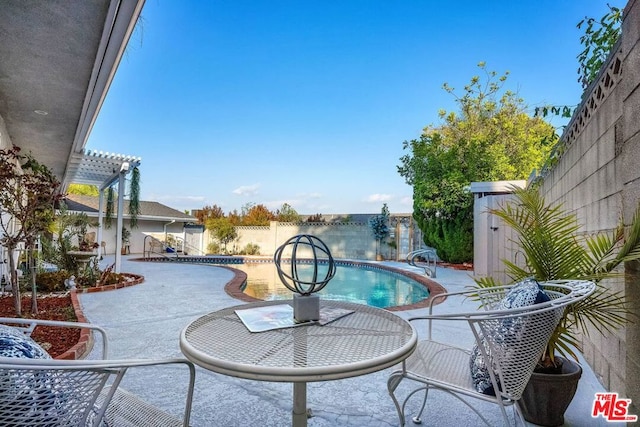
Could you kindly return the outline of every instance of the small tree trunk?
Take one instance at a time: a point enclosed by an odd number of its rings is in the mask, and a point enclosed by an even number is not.
[[[38,313],[37,295],[36,276],[36,270],[37,268],[36,263],[36,259],[34,255],[34,249],[32,246],[29,251],[30,255],[29,260],[31,275],[32,298],[31,311],[31,315],[37,315]]]
[[[22,316],[21,307],[21,299],[17,273],[14,256],[15,247],[7,247],[7,251],[9,256],[10,281],[14,298],[14,306],[17,316],[20,317]]]

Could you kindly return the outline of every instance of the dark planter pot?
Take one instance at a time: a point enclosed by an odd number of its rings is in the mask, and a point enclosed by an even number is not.
[[[526,421],[543,426],[554,427],[564,425],[564,414],[576,392],[582,369],[580,365],[567,359],[563,359],[562,372],[558,374],[547,374],[534,372],[519,402],[519,406]]]

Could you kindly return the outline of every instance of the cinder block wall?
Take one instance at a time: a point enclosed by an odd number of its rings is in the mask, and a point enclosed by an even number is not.
[[[630,0],[624,11],[622,40],[611,54],[599,77],[584,93],[582,102],[561,138],[566,143],[564,152],[559,153],[555,164],[542,172],[543,179],[542,192],[548,202],[562,204],[568,210],[575,213],[585,233],[609,232],[615,228],[622,218],[628,227],[640,200],[640,0]],[[606,388],[632,399],[634,404],[631,413],[637,414],[640,406],[640,324],[637,320],[621,330],[603,335],[594,330],[583,338],[584,355]],[[636,313],[640,315],[640,269],[638,264],[624,266],[625,278],[604,282],[613,292],[624,292]]]
[[[616,165],[621,193],[622,209],[626,224],[630,221],[640,201],[640,0],[631,0],[625,9],[624,15],[622,46],[623,62],[623,77],[621,82],[622,116],[616,138]],[[625,332],[624,348],[620,349],[621,358],[625,363],[624,381],[627,396],[634,402],[632,414],[640,413],[640,323],[637,316],[634,323],[630,323]],[[625,267],[626,273],[624,287],[625,294],[632,305],[632,310],[640,316],[640,264],[636,262]]]

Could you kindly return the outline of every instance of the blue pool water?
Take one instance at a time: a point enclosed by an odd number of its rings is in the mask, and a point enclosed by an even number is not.
[[[318,293],[322,298],[359,303],[381,308],[413,304],[418,302],[428,297],[429,293],[427,288],[413,280],[400,274],[378,269],[371,269],[337,264],[336,274],[326,287]],[[243,289],[244,293],[253,297],[265,300],[292,299],[292,292],[283,285],[278,276],[275,264],[271,263],[250,263],[232,266],[247,273],[247,286]],[[309,280],[305,278],[312,266],[304,266],[299,268],[302,280]],[[319,270],[319,277],[323,279],[326,272],[320,265]],[[285,265],[285,271],[289,274],[289,265]]]

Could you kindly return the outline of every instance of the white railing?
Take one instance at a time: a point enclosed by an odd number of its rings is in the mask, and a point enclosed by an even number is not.
[[[409,264],[409,265],[420,268],[424,269],[426,275],[431,278],[436,278],[436,273],[437,255],[435,250],[427,248],[422,248],[409,253],[406,258]]]

